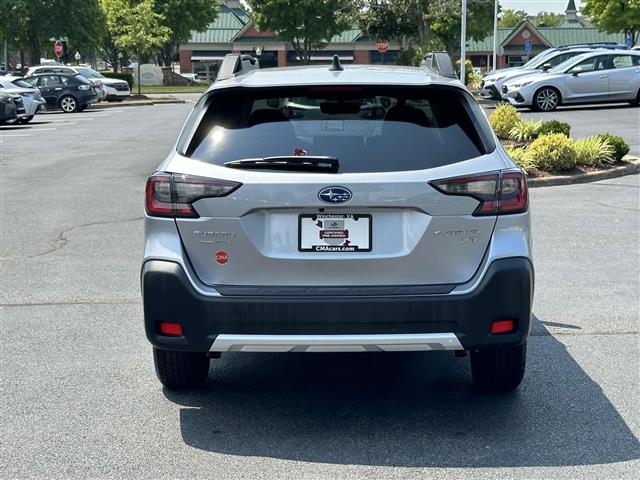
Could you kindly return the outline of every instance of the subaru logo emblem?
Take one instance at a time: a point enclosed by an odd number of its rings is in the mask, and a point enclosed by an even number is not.
[[[335,186],[327,187],[323,189],[318,193],[318,197],[322,202],[330,204],[340,204],[345,203],[351,200],[352,196],[352,192],[350,190],[343,187]]]

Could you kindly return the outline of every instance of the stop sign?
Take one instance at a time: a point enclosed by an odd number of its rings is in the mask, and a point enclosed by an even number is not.
[[[389,47],[389,42],[386,40],[379,40],[376,45],[377,51],[380,53],[384,53],[388,51]]]
[[[55,43],[54,52],[57,58],[58,57],[59,58],[63,56],[63,43],[59,40],[58,39]]]

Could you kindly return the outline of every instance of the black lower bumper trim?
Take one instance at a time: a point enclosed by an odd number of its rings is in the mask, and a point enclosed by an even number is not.
[[[533,269],[529,259],[517,257],[493,261],[479,285],[470,293],[462,295],[359,296],[205,296],[195,291],[181,265],[172,262],[152,260],[145,263],[142,272],[142,284],[146,333],[151,343],[160,348],[180,350],[207,351],[216,335],[221,333],[240,334],[323,335],[354,334],[429,333],[454,332],[467,350],[502,344],[518,344],[525,340],[530,330],[530,315],[533,292]],[[159,335],[157,329],[159,322],[177,322],[183,325],[184,337],[171,337]],[[514,319],[517,329],[514,333],[491,335],[490,328],[493,320]]]

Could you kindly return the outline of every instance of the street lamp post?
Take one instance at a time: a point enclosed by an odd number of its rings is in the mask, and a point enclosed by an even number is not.
[[[464,86],[465,84],[465,75],[466,71],[465,67],[466,55],[466,27],[467,5],[467,0],[462,0],[461,25],[461,45],[460,68],[460,80]]]
[[[74,56],[74,57],[76,61],[76,65],[79,65],[79,62],[81,58],[81,55],[77,50]]]

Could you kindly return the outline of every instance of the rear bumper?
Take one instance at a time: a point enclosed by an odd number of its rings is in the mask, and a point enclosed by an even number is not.
[[[150,342],[158,348],[193,351],[210,351],[218,335],[313,336],[439,334],[453,333],[464,349],[470,350],[508,344],[515,345],[524,342],[530,333],[530,316],[533,293],[533,267],[527,258],[518,257],[495,260],[491,263],[479,285],[471,293],[456,295],[349,296],[205,296],[195,290],[181,265],[169,261],[151,260],[144,263],[141,276],[146,334]],[[492,321],[505,319],[515,320],[516,332],[491,336]],[[182,324],[184,337],[172,337],[158,334],[159,322],[176,322]]]

